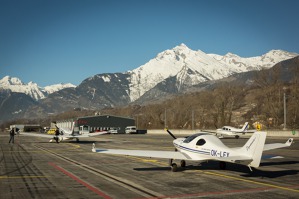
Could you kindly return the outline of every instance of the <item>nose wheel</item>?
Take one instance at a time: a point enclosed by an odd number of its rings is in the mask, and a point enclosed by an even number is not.
[[[169,166],[171,167],[171,171],[174,172],[176,172],[178,169],[178,167],[176,163],[173,163],[173,159],[169,159]],[[182,168],[186,167],[186,161],[182,160],[181,159],[180,165]]]

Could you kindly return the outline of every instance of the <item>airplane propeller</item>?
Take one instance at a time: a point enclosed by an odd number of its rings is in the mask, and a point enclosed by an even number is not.
[[[177,164],[175,163],[173,163],[173,159],[169,159],[169,166],[170,166],[172,171],[175,172],[177,171]],[[168,133],[173,139],[177,139],[169,130],[165,128],[165,129]],[[176,147],[175,150],[176,151],[177,151]]]
[[[175,139],[177,139],[168,129],[164,129],[169,133],[169,135]]]

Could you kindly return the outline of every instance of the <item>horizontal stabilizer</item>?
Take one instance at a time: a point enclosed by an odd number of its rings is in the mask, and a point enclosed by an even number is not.
[[[274,149],[287,147],[291,146],[291,145],[293,142],[293,138],[289,138],[286,142],[287,143],[279,143],[265,144],[263,150],[264,151],[270,150]]]
[[[265,159],[277,159],[284,158],[282,156],[272,155],[263,155],[262,157],[263,161]]]

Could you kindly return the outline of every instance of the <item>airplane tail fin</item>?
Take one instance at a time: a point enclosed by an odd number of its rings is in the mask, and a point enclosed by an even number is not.
[[[259,131],[261,132],[255,132],[241,149],[243,153],[247,154],[253,160],[247,165],[250,167],[255,167],[255,168],[259,167],[265,143],[267,133],[265,132]]]
[[[241,131],[243,132],[247,130],[249,126],[248,122],[245,122],[245,123],[242,128]]]

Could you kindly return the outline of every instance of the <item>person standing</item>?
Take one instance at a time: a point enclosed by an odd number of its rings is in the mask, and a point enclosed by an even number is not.
[[[56,143],[59,143],[59,134],[60,136],[59,128],[56,128],[55,133],[55,138],[54,138],[56,141]]]
[[[14,143],[14,138],[15,132],[13,127],[10,131],[10,138],[9,143],[12,143],[10,142]]]

